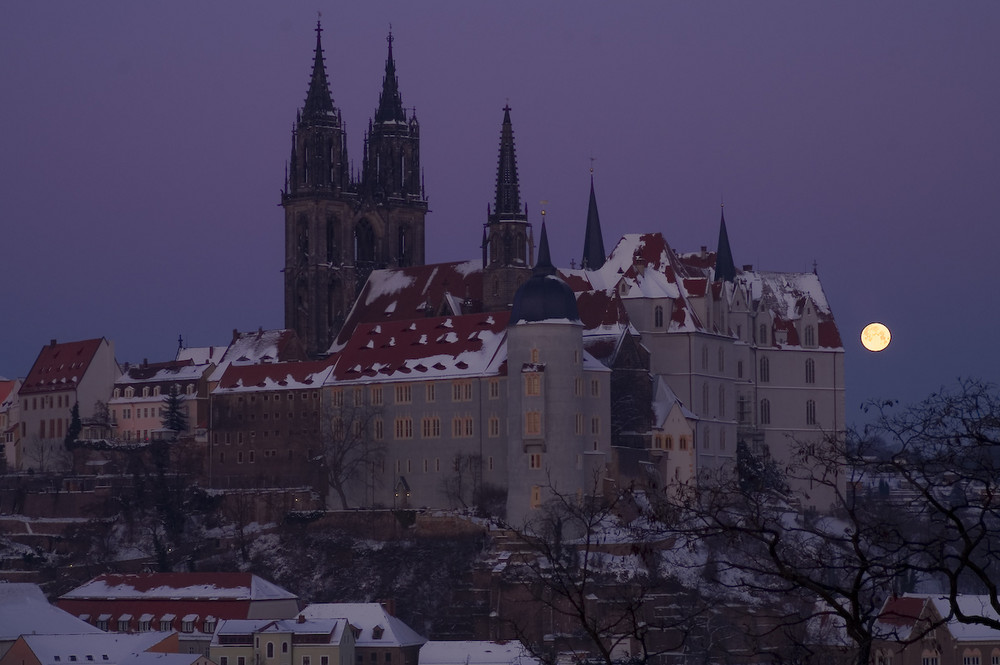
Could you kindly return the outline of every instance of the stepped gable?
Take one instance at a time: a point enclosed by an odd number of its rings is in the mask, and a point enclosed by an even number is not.
[[[330,351],[342,349],[358,324],[408,320],[414,318],[447,314],[458,315],[482,310],[482,262],[476,260],[377,270],[372,272],[350,311],[338,337]]]
[[[67,390],[67,386],[78,382],[87,371],[104,338],[87,340],[64,343],[57,343],[54,339],[50,344],[43,347],[19,390],[19,395],[34,394]]]
[[[506,356],[504,343],[509,314],[505,312],[485,313],[360,324],[339,353],[330,381],[369,381],[374,379],[397,380],[459,377],[502,373]]]
[[[283,363],[266,363],[247,365],[232,364],[224,371],[214,392],[230,392],[270,390],[318,388],[322,386],[331,372],[333,361],[329,359],[320,361],[291,362]]]

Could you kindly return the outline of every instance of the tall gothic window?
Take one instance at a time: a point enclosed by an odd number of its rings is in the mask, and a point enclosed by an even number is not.
[[[399,229],[398,240],[398,263],[400,267],[406,267],[411,265],[411,253],[410,230],[408,226],[403,226]]]
[[[760,360],[760,364],[759,381],[763,383],[769,382],[769,359],[766,357],[762,357]]]
[[[362,219],[357,225],[355,229],[355,259],[359,262],[375,262],[375,233],[367,219]]]
[[[810,358],[805,361],[805,381],[807,384],[811,384],[815,383],[815,364],[814,360]]]
[[[760,424],[765,425],[770,424],[770,404],[769,400],[765,398],[760,401]]]
[[[657,305],[654,310],[654,325],[657,329],[663,327],[664,313],[663,306]]]
[[[816,425],[816,404],[814,400],[806,400],[806,425]]]
[[[816,345],[815,340],[815,328],[811,325],[806,325],[804,332],[804,345],[808,347],[812,347]]]

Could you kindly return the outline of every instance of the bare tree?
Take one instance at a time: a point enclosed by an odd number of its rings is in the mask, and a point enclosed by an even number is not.
[[[385,453],[385,444],[375,431],[376,423],[380,423],[382,408],[370,402],[368,391],[360,387],[356,387],[349,391],[336,390],[321,430],[321,456],[328,486],[337,495],[342,509],[350,508],[348,497],[352,488],[360,488],[364,497],[371,496],[374,492],[377,465],[382,463]]]
[[[539,658],[552,663],[556,654],[542,646],[540,632],[559,636],[557,647],[579,650],[608,665],[618,662],[646,663],[682,648],[702,607],[696,596],[662,575],[659,552],[664,543],[650,541],[651,530],[631,526],[621,514],[635,512],[628,489],[609,498],[567,496],[552,490],[552,497],[536,517],[520,529],[510,529],[519,544],[505,566],[501,581],[520,590],[524,601],[508,621],[515,635]],[[675,611],[680,597],[686,598],[681,612]]]
[[[899,480],[900,496],[888,496],[885,501],[899,509],[903,504],[908,514],[922,522],[923,528],[907,539],[908,565],[916,573],[938,581],[943,594],[949,598],[951,612],[958,621],[1000,629],[998,590],[1000,574],[1000,400],[997,385],[982,381],[968,379],[934,393],[915,405],[901,407],[893,401],[874,402],[868,406],[878,414],[875,424],[866,429],[865,435],[882,441],[889,452],[868,462]],[[994,613],[970,613],[957,601],[962,593],[985,594]]]

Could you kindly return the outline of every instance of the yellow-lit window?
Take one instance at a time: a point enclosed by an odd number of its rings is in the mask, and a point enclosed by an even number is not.
[[[541,391],[540,388],[541,385],[540,376],[537,372],[532,372],[524,374],[525,386],[525,394],[529,396],[539,396]]]
[[[529,436],[537,436],[541,434],[541,416],[540,412],[534,411],[530,411],[525,414],[525,434]]]

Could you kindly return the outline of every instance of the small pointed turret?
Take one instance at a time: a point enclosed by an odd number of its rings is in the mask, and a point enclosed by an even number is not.
[[[496,188],[495,202],[492,221],[497,221],[501,219],[526,219],[526,214],[521,211],[519,187],[512,125],[510,117],[510,109],[509,104],[504,107],[504,117],[501,131]]]
[[[553,264],[552,264],[545,222],[543,221],[541,227],[538,255],[538,259],[534,267],[533,275],[555,275],[557,271]]]
[[[388,51],[382,88],[380,95],[378,108],[375,115],[375,123],[392,122],[404,123],[406,120],[404,112],[396,74],[392,50],[393,37],[391,31],[387,37],[388,45]]]
[[[311,116],[331,114],[334,110],[333,102],[326,73],[324,57],[321,41],[322,26],[317,20],[316,35],[316,45],[311,79],[302,113],[307,117]]]
[[[582,261],[580,266],[584,269],[597,270],[604,265],[606,257],[595,194],[593,175],[591,171],[591,184]]]
[[[721,216],[718,246],[716,254],[715,275],[715,280],[734,282],[736,275],[736,270],[732,254],[727,232],[723,209]]]

